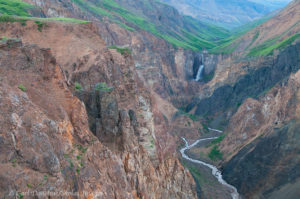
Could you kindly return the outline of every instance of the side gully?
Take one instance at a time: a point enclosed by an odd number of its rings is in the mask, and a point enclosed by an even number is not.
[[[190,149],[194,147],[199,143],[204,141],[217,139],[219,137],[213,137],[201,139],[199,139],[195,142],[193,144],[189,145],[186,139],[182,137],[185,143],[185,147],[180,150],[180,152],[183,158],[192,162],[198,164],[205,166],[211,169],[212,171],[212,175],[216,177],[219,183],[229,188],[231,192],[232,199],[240,199],[240,197],[235,187],[227,183],[222,177],[221,171],[220,171],[213,165],[206,163],[202,161],[193,159],[189,157],[185,154],[185,151]],[[210,128],[209,130],[217,132],[222,133],[222,131]]]

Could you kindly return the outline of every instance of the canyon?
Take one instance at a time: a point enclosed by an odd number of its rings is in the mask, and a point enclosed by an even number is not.
[[[243,33],[233,34],[229,31],[180,14],[175,8],[153,0],[134,1],[122,0],[109,1],[87,0],[24,0],[26,16],[2,15],[0,25],[0,119],[0,198],[133,198],[137,199],[184,198],[285,198],[296,199],[299,194],[300,172],[299,123],[300,53],[299,31],[300,25],[300,0],[295,0],[268,20]]]

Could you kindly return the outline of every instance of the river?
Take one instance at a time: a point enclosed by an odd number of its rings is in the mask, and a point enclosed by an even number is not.
[[[212,175],[216,177],[219,183],[220,183],[228,188],[231,192],[232,199],[238,199],[240,198],[236,188],[233,186],[227,183],[222,177],[221,171],[218,170],[215,166],[204,162],[199,160],[193,159],[189,157],[185,154],[185,151],[190,149],[194,147],[199,143],[204,141],[217,139],[219,137],[209,137],[211,138],[207,138],[199,139],[192,144],[190,146],[185,138],[181,138],[183,139],[185,143],[185,147],[180,150],[181,154],[183,158],[192,162],[198,164],[205,166],[211,169],[212,171]],[[215,131],[221,133],[222,133],[222,131],[214,129],[210,129],[208,130]]]

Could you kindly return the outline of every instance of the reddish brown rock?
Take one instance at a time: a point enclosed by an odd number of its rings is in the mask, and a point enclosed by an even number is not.
[[[154,117],[152,111],[152,103],[148,92],[140,85],[135,72],[133,62],[129,56],[125,57],[113,50],[107,50],[99,36],[98,50],[94,49],[83,41],[64,43],[63,48],[73,49],[76,54],[70,54],[54,42],[49,42],[50,49],[39,49],[48,45],[45,41],[40,40],[38,34],[33,39],[27,31],[35,32],[34,24],[28,23],[28,30],[19,30],[24,42],[37,43],[40,47],[10,40],[2,45],[0,49],[0,69],[1,73],[0,104],[1,115],[0,122],[2,129],[0,133],[1,150],[0,157],[1,166],[0,177],[1,181],[0,188],[1,197],[8,197],[10,193],[15,195],[24,194],[29,190],[43,191],[79,193],[80,198],[196,198],[195,185],[190,173],[182,167],[176,158],[172,157],[159,159],[156,144]],[[98,133],[109,136],[114,135],[119,138],[107,141],[100,136],[96,137],[90,130],[92,119],[98,120],[103,126],[99,129]],[[98,82],[104,82],[114,88],[109,92],[101,92],[101,99],[96,97],[94,87]],[[49,24],[47,36],[49,40],[54,39],[54,35],[49,34],[56,29],[68,33],[70,25],[62,26],[55,24]],[[83,87],[82,91],[75,91],[73,85],[75,81],[80,82]],[[90,110],[98,106],[95,118]],[[76,51],[74,45],[81,45],[80,50]],[[89,29],[78,27],[78,31]],[[9,38],[15,33],[7,33]],[[71,91],[79,97],[82,101],[73,95]],[[96,101],[93,105],[89,100]],[[98,41],[95,38],[93,45]]]

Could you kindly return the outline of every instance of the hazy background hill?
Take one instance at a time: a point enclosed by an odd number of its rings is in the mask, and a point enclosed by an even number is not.
[[[264,1],[260,0],[203,0],[160,0],[163,2],[171,5],[177,8],[181,12],[186,15],[191,16],[200,20],[213,23],[224,27],[231,28],[239,26],[257,19],[266,15],[278,9],[282,8],[288,4],[292,0],[277,0],[273,1],[269,0]]]

